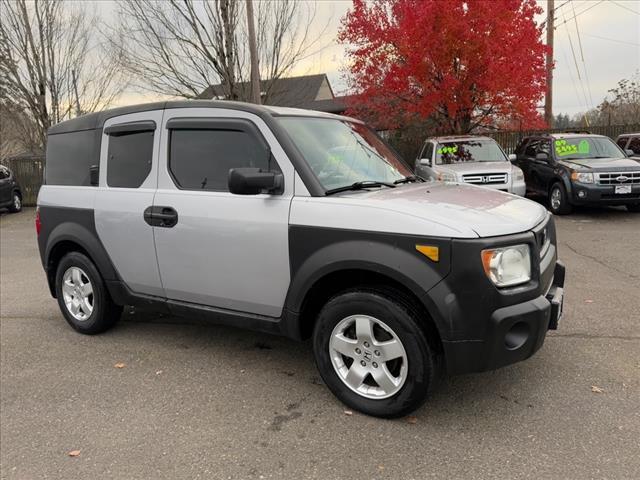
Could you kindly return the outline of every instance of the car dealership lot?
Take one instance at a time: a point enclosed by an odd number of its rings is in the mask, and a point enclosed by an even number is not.
[[[530,360],[493,372],[449,378],[413,418],[390,421],[344,413],[345,409],[322,384],[314,366],[309,344],[255,333],[137,312],[125,312],[123,321],[114,329],[95,338],[77,334],[66,324],[48,291],[38,254],[33,225],[34,210],[0,218],[1,273],[0,294],[0,461],[2,478],[402,478],[638,478],[640,474],[640,294],[640,216],[621,209],[592,209],[557,218],[560,257],[567,266],[565,316],[558,331],[550,334],[541,350]],[[81,451],[78,457],[67,456],[73,450]]]

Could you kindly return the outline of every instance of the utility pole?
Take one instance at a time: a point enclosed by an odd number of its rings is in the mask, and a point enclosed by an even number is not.
[[[251,67],[251,102],[257,104],[261,104],[260,85],[260,79],[258,57],[255,32],[254,17],[252,0],[246,0],[247,21],[248,29],[248,38],[250,51]]]
[[[553,98],[553,60],[554,56],[553,52],[554,48],[554,21],[555,11],[554,0],[547,0],[546,40],[546,43],[548,48],[546,56],[546,87],[544,111],[545,121],[549,127],[553,127]]]

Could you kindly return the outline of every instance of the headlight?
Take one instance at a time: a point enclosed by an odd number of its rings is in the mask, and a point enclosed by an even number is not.
[[[513,167],[512,169],[513,181],[515,182],[519,182],[524,181],[524,176],[523,172],[520,168],[516,167]]]
[[[438,174],[438,179],[439,181],[450,182],[455,182],[456,178],[455,174],[447,172],[441,172],[439,173]]]
[[[484,250],[480,253],[485,273],[494,284],[499,287],[506,287],[513,286],[528,282],[531,278],[531,272],[530,249],[527,244]]]
[[[593,173],[580,172],[576,172],[574,171],[571,175],[571,180],[576,181],[581,183],[590,184],[594,183],[594,177]]]

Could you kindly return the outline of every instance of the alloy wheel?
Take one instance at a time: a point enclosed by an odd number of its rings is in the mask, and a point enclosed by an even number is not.
[[[400,339],[390,327],[380,320],[368,315],[352,315],[341,320],[333,330],[329,343],[329,352],[332,364],[336,372],[345,385],[358,394],[368,399],[382,399],[390,397],[397,393],[403,386],[407,377],[408,365],[405,349]]]
[[[94,308],[94,300],[93,287],[86,273],[78,267],[74,266],[67,269],[63,276],[62,292],[65,305],[70,314],[78,321],[86,321],[91,315]]]

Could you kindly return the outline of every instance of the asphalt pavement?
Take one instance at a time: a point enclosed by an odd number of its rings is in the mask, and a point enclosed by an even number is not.
[[[476,478],[527,479],[640,479],[640,214],[627,213],[624,209],[590,209],[557,219],[560,256],[567,266],[565,315],[558,331],[550,333],[542,349],[529,360],[494,372],[448,378],[414,416],[392,421],[345,413],[345,407],[326,389],[315,369],[310,345],[277,337],[128,310],[116,328],[102,335],[90,337],[77,334],[66,324],[47,288],[36,245],[33,209],[0,218],[0,478],[6,479],[260,479],[278,478],[307,479],[375,478],[379,479]]]

